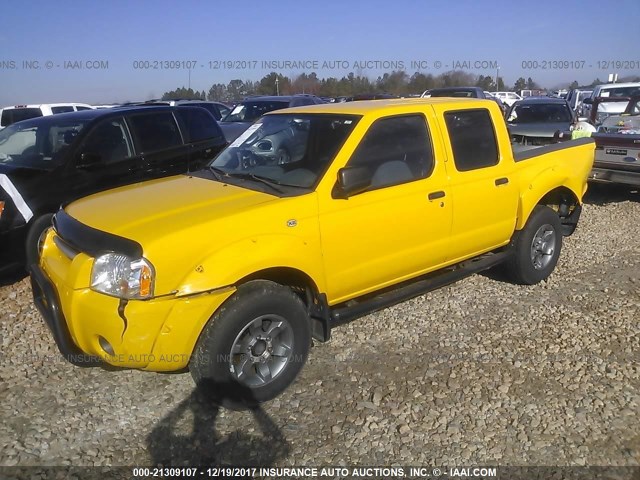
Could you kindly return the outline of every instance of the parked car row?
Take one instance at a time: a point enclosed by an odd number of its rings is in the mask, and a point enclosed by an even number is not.
[[[90,110],[94,108],[90,105],[81,103],[53,103],[51,104],[35,104],[8,106],[0,109],[0,130],[7,127],[12,124],[19,121],[62,113],[66,113],[75,111]]]

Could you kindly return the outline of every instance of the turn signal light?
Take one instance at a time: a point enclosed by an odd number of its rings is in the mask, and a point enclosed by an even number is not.
[[[4,209],[5,203],[4,201],[0,201],[0,217],[1,219],[2,215]]]

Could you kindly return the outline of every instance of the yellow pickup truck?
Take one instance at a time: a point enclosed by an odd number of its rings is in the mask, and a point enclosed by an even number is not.
[[[80,199],[59,210],[50,229],[39,239],[40,262],[30,267],[34,299],[64,357],[78,366],[108,365],[154,371],[190,370],[195,380],[219,387],[214,394],[225,405],[254,404],[274,398],[292,382],[306,360],[312,338],[327,342],[332,327],[501,263],[519,284],[536,284],[551,275],[560,254],[562,238],[575,230],[594,157],[594,142],[587,138],[513,154],[506,126],[496,103],[488,100],[440,98],[432,99],[383,100],[308,106],[282,110],[263,116],[201,171],[127,186]]]

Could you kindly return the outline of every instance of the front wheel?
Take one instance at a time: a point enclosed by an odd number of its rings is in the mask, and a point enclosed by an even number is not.
[[[561,222],[557,213],[549,207],[540,205],[535,208],[525,226],[521,231],[517,233],[512,244],[514,249],[513,256],[507,264],[507,269],[512,279],[519,284],[532,285],[548,278],[556,266],[562,246]]]
[[[306,361],[311,341],[309,321],[306,307],[299,297],[289,288],[269,281],[259,280],[242,285],[213,316],[203,331],[196,345],[189,368],[196,385],[207,384],[209,392],[217,402],[229,408],[238,409],[251,407],[275,397],[285,390],[294,380]]]

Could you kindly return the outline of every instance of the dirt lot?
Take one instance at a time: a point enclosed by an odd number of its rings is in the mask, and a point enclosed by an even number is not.
[[[27,279],[6,283],[0,290],[0,465],[140,465],[163,464],[345,465],[640,465],[640,194],[627,189],[599,188],[589,194],[577,233],[565,241],[558,268],[548,282],[532,287],[514,286],[491,275],[479,275],[372,315],[335,330],[332,341],[312,348],[309,361],[295,384],[283,395],[255,412],[234,412],[215,408],[195,390],[190,375],[76,368],[58,358],[53,340],[31,301]]]

